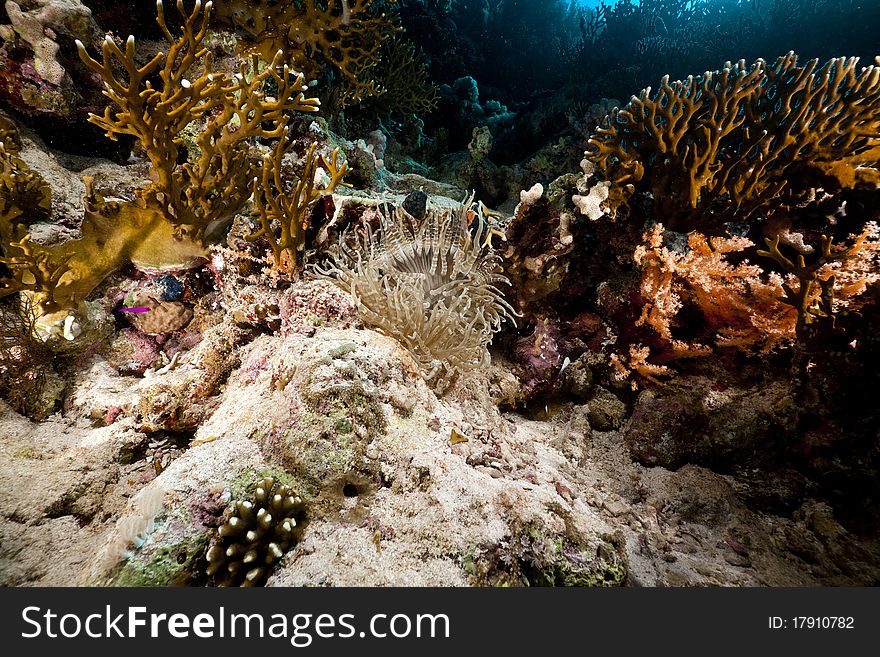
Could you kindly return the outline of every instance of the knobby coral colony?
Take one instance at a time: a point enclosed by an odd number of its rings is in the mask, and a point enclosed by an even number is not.
[[[613,110],[608,123],[591,140],[588,155],[600,176],[612,182],[606,205],[610,216],[627,216],[632,227],[647,219],[653,222],[632,257],[642,272],[641,296],[645,304],[637,325],[650,327],[654,359],[648,363],[649,347],[635,343],[617,362],[622,375],[633,369],[650,378],[666,371],[661,363],[675,358],[712,353],[710,344],[767,350],[796,338],[800,342],[834,324],[835,313],[858,311],[866,286],[878,280],[880,156],[880,67],[857,68],[858,58],[835,58],[821,66],[815,59],[800,67],[793,52],[770,64],[760,60],[748,67],[744,61],[676,83],[665,77],[656,95],[646,88],[624,108]],[[684,306],[699,311],[706,327],[702,335],[683,336],[686,326],[677,316]],[[674,245],[676,233],[689,233],[684,248]],[[763,241],[768,249],[754,248]]]
[[[80,239],[55,246],[35,245],[27,233],[28,211],[49,209],[48,187],[15,156],[9,128],[2,124],[0,155],[3,190],[0,223],[4,263],[11,273],[2,279],[3,293],[22,291],[32,295],[37,313],[47,325],[59,314],[66,316],[110,273],[129,261],[139,266],[160,269],[186,268],[206,255],[205,236],[214,226],[221,225],[241,209],[259,182],[271,187],[260,191],[261,237],[271,238],[268,222],[276,218],[283,225],[280,238],[269,240],[277,263],[287,253],[295,257],[309,205],[338,185],[346,169],[334,153],[330,160],[323,160],[330,172],[330,183],[316,190],[312,181],[318,163],[314,148],[308,153],[304,182],[289,197],[276,173],[287,147],[287,125],[291,111],[316,112],[320,101],[304,96],[308,88],[301,74],[292,73],[281,52],[252,70],[242,61],[238,72],[215,71],[211,52],[204,45],[213,4],[197,0],[188,12],[182,0],[176,4],[183,21],[180,36],[173,35],[167,24],[163,3],[157,0],[157,22],[170,46],[143,65],[136,64],[135,39],[130,36],[122,49],[109,34],[103,43],[100,60],[90,56],[82,42],[76,41],[82,61],[104,81],[104,93],[111,102],[102,115],[91,115],[89,120],[103,129],[111,140],[125,134],[138,138],[152,166],[153,183],[138,191],[134,202],[107,202],[93,192],[87,179],[87,210]],[[194,124],[198,132],[194,157],[181,158],[185,133]],[[281,139],[272,156],[261,157],[253,151],[256,140]]]
[[[426,378],[440,390],[447,386],[455,374],[485,364],[488,356],[487,347],[505,319],[514,320],[515,311],[505,300],[497,286],[509,282],[498,272],[499,260],[488,241],[490,226],[480,203],[474,204],[472,195],[456,211],[428,210],[420,220],[412,216],[402,204],[391,209],[383,208],[380,228],[374,233],[367,223],[360,237],[343,234],[327,265],[314,267],[314,271],[351,294],[364,321],[401,342],[422,369]]]
[[[304,508],[302,500],[291,488],[267,478],[257,484],[252,500],[234,502],[230,507],[228,520],[220,527],[206,554],[207,574],[220,586],[262,586],[274,567],[287,550],[293,547],[299,536],[299,525],[303,518]]]

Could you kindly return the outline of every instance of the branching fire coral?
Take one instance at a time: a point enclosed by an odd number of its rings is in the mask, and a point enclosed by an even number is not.
[[[9,274],[4,276],[0,270],[0,297],[24,290],[50,290],[65,272],[65,263],[54,264],[49,262],[49,257],[32,244],[28,231],[28,225],[48,214],[51,204],[50,189],[43,178],[18,157],[20,150],[20,141],[17,129],[10,119],[0,113],[0,267],[4,267]]]
[[[437,88],[427,83],[427,70],[423,58],[423,52],[410,42],[398,36],[386,42],[381,53],[380,63],[375,67],[375,76],[381,85],[382,93],[375,99],[375,104],[381,112],[397,112],[403,114],[417,114],[430,112],[436,107],[439,97]]]
[[[836,313],[860,310],[866,302],[865,288],[880,277],[877,200],[880,187],[880,67],[857,68],[858,58],[838,58],[821,65],[815,59],[800,67],[792,52],[770,65],[761,60],[747,68],[745,61],[675,83],[664,77],[656,95],[648,88],[611,116],[609,123],[592,138],[587,156],[610,185],[605,207],[627,217],[627,230],[641,234],[643,225],[653,226],[632,249],[632,263],[638,271],[641,314],[635,317],[636,326],[650,329],[639,337],[630,331],[615,357],[619,374],[632,370],[654,379],[671,359],[717,353],[717,347],[734,347],[742,351],[764,353],[785,344],[816,346],[834,330]]]
[[[858,58],[835,58],[820,66],[817,59],[798,67],[796,55],[789,53],[770,65],[759,59],[749,68],[743,60],[717,71],[671,83],[666,75],[656,95],[647,87],[624,108],[612,111],[609,124],[591,139],[589,157],[597,166],[599,173],[612,183],[611,204],[620,204],[636,190],[651,191],[657,216],[672,230],[685,231],[698,228],[705,232],[731,221],[747,221],[758,215],[783,214],[807,197],[813,187],[828,186],[841,189],[880,184],[880,68],[873,66],[857,69]]]
[[[498,271],[499,260],[490,247],[483,248],[485,227],[490,226],[482,215],[481,204],[474,204],[471,196],[456,212],[429,210],[423,219],[417,220],[402,205],[383,213],[379,230],[375,234],[366,224],[363,236],[349,242],[350,235],[343,234],[327,268],[315,267],[316,273],[331,280],[343,290],[350,292],[364,321],[397,340],[406,347],[423,370],[426,378],[442,391],[456,373],[478,367],[488,360],[487,346],[505,319],[514,321],[515,311],[505,300],[497,286],[508,282]],[[479,227],[472,236],[469,225],[475,221]]]
[[[32,294],[38,316],[75,309],[104,277],[129,261],[149,268],[188,267],[205,254],[205,233],[228,220],[243,207],[253,190],[253,179],[270,182],[271,174],[258,175],[269,163],[258,154],[257,139],[286,139],[290,111],[317,112],[319,100],[305,97],[304,77],[282,64],[283,54],[277,52],[270,62],[251,70],[243,61],[236,72],[215,71],[210,50],[204,44],[213,4],[197,0],[187,12],[183,0],[176,1],[183,20],[180,36],[171,33],[161,0],[157,1],[157,21],[170,47],[139,66],[133,36],[121,48],[109,34],[103,43],[100,60],[91,57],[82,43],[77,43],[81,60],[103,80],[110,103],[103,115],[90,115],[90,120],[103,129],[112,140],[123,134],[137,137],[151,163],[153,183],[138,191],[135,202],[105,202],[87,181],[87,201],[81,239],[46,247],[32,242],[25,226],[34,220],[20,216],[32,207],[48,208],[48,190],[10,150],[13,139],[0,149],[2,261],[11,273],[1,281],[7,292],[24,291]],[[296,198],[290,219],[298,225],[304,220],[303,213],[316,198],[311,181],[302,190],[306,195]],[[319,192],[331,191],[344,171],[333,156],[332,183]],[[192,154],[184,146],[185,131],[197,133]],[[276,254],[298,245],[295,239],[283,239]],[[259,199],[276,198],[268,188]],[[315,164],[310,162],[308,176],[315,176]],[[10,132],[3,122],[0,137]]]
[[[108,106],[103,116],[91,115],[90,120],[106,131],[108,137],[126,134],[138,137],[153,166],[156,182],[140,192],[141,201],[146,207],[160,209],[182,234],[198,241],[212,222],[231,217],[249,197],[249,185],[259,166],[249,155],[249,139],[277,139],[283,135],[288,111],[318,111],[318,100],[303,96],[307,89],[302,74],[293,74],[287,65],[281,65],[283,54],[277,51],[264,69],[251,73],[243,62],[235,74],[214,72],[211,52],[203,46],[213,5],[197,0],[189,13],[181,0],[176,4],[184,19],[182,35],[177,38],[168,30],[161,0],[157,4],[159,26],[170,44],[167,54],[159,53],[143,66],[136,65],[134,37],[127,39],[124,52],[109,35],[102,45],[102,62],[93,59],[79,42],[80,58],[104,80],[105,94],[116,107]],[[183,131],[196,120],[205,122],[196,142],[199,152],[194,161],[179,164]],[[114,72],[115,65],[126,71],[121,80]],[[155,88],[150,79],[157,75],[161,83]],[[267,89],[270,81],[276,89],[271,97]]]
[[[776,261],[787,275],[788,280],[782,284],[784,295],[779,299],[794,309],[797,315],[795,334],[798,339],[805,342],[821,333],[823,328],[835,328],[836,313],[851,312],[859,308],[863,299],[858,298],[868,287],[880,281],[880,226],[875,222],[868,222],[860,235],[850,235],[850,246],[834,246],[832,237],[822,236],[820,250],[808,259],[802,252],[790,258],[783,254],[780,248],[780,236],[765,239],[769,250],[758,251],[759,255],[769,257]]]
[[[290,272],[296,265],[298,254],[304,246],[305,234],[309,224],[309,213],[320,198],[332,193],[340,185],[344,185],[342,179],[349,169],[345,162],[340,162],[338,149],[334,150],[329,159],[316,154],[316,143],[312,144],[306,156],[304,168],[291,192],[283,179],[283,160],[288,148],[283,137],[276,145],[271,155],[267,154],[264,159],[260,178],[255,177],[251,183],[257,217],[261,228],[245,238],[252,241],[262,238],[269,243],[277,268]],[[329,178],[319,185],[316,181],[319,160],[323,164]]]
[[[32,415],[38,408],[41,403],[48,376],[51,371],[52,357],[45,345],[34,335],[34,330],[36,318],[32,306],[27,299],[20,303],[0,304],[0,397],[5,398],[15,410],[27,415]]]
[[[251,50],[267,61],[272,61],[278,51],[282,51],[285,59],[293,68],[306,74],[311,79],[319,77],[324,65],[330,66],[349,82],[351,100],[356,101],[376,95],[381,91],[369,72],[379,62],[379,49],[396,29],[390,17],[381,11],[382,0],[303,0],[299,1],[237,0],[219,5],[218,19],[236,27],[252,41]]]
[[[22,239],[26,233],[27,225],[48,214],[51,206],[51,191],[43,178],[18,157],[21,147],[18,131],[11,119],[0,113],[0,247],[6,248],[11,242]]]

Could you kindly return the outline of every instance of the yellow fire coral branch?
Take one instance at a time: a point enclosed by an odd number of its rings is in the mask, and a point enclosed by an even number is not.
[[[396,111],[404,114],[419,113],[429,113],[436,108],[439,98],[437,87],[428,83],[428,75],[422,52],[412,43],[396,35],[385,44],[381,53],[380,62],[373,71],[382,91],[376,100],[376,106],[381,111]]]
[[[245,239],[252,241],[263,238],[268,242],[272,250],[276,266],[285,271],[292,271],[296,264],[298,252],[302,249],[309,220],[309,213],[319,199],[333,192],[340,185],[346,185],[341,181],[348,170],[347,162],[340,163],[338,148],[333,151],[329,160],[321,154],[320,159],[330,179],[319,187],[315,187],[319,158],[316,154],[316,143],[312,144],[306,156],[304,170],[292,191],[288,192],[282,177],[282,162],[287,150],[286,141],[283,137],[277,144],[272,153],[265,156],[260,177],[252,180],[252,188],[257,218],[261,227]],[[276,222],[280,228],[278,236],[273,226]]]
[[[168,54],[159,52],[145,65],[138,67],[135,62],[135,38],[129,35],[123,52],[108,34],[102,45],[102,61],[98,62],[90,56],[82,42],[77,39],[76,43],[81,60],[99,75],[104,83],[104,94],[114,104],[106,106],[104,116],[90,115],[89,120],[106,131],[106,136],[115,140],[118,134],[127,134],[138,138],[151,161],[158,177],[157,186],[171,192],[175,186],[173,174],[180,144],[178,136],[193,119],[210,109],[212,105],[223,93],[224,80],[211,74],[211,53],[200,47],[206,33],[212,3],[208,2],[203,13],[201,2],[197,0],[190,15],[183,14],[183,0],[178,0],[177,7],[185,17],[182,37],[175,39],[168,29],[161,0],[157,0],[157,21],[170,44]],[[186,80],[185,73],[199,60],[207,73],[193,81]],[[162,84],[161,90],[154,89],[149,79],[158,71]],[[119,80],[114,73],[114,61],[125,71],[127,80]]]
[[[757,255],[773,258],[786,272],[795,276],[798,282],[797,290],[787,283],[782,284],[784,295],[781,301],[795,308],[797,312],[796,336],[800,339],[804,340],[807,327],[820,318],[833,319],[831,303],[835,281],[834,275],[830,275],[824,281],[818,277],[826,264],[833,261],[846,259],[852,255],[846,248],[832,252],[833,237],[821,235],[821,249],[819,255],[808,264],[803,254],[798,254],[795,262],[785,256],[780,249],[781,238],[778,234],[775,238],[765,238],[768,250],[759,250]],[[822,293],[816,295],[817,284]]]
[[[10,276],[0,276],[0,297],[22,291],[52,288],[66,271],[66,262],[54,262],[33,243],[28,232],[28,225],[49,212],[51,205],[50,189],[42,177],[17,156],[20,150],[20,142],[16,127],[11,120],[0,114],[0,264],[4,265]]]
[[[268,66],[251,76],[243,63],[237,73],[214,72],[211,53],[202,46],[214,3],[197,0],[189,13],[185,11],[183,0],[177,0],[177,7],[184,19],[181,36],[174,37],[167,25],[162,2],[157,0],[157,21],[170,45],[167,54],[160,52],[141,68],[135,62],[135,39],[129,36],[123,51],[108,35],[102,46],[102,62],[92,58],[81,43],[77,43],[81,59],[104,80],[105,94],[115,107],[107,107],[103,116],[92,115],[89,120],[105,130],[110,139],[124,133],[139,138],[153,167],[155,182],[139,194],[146,206],[163,212],[180,233],[198,242],[213,222],[231,217],[247,200],[249,182],[259,165],[249,159],[248,139],[256,138],[272,139],[282,135],[289,111],[317,112],[319,100],[305,97],[307,89],[303,76],[282,65],[283,53],[277,51]],[[194,161],[178,164],[183,141],[180,134],[194,121],[206,122],[196,142],[200,152]],[[272,98],[265,91],[270,79],[278,89]],[[124,79],[116,78],[114,62],[125,71]],[[150,80],[158,74],[161,84],[156,89]]]
[[[350,91],[348,100],[356,102],[383,92],[370,73],[380,60],[380,49],[385,41],[399,29],[386,14],[373,10],[374,0],[327,0],[319,3],[314,0],[232,0],[218,6],[218,20],[238,28],[252,44],[248,49],[267,61],[271,60],[278,50],[283,50],[287,62],[313,79],[319,76],[327,65],[334,69],[349,83]]]
[[[717,71],[671,83],[666,75],[656,95],[646,88],[624,108],[612,111],[610,122],[591,139],[588,157],[597,167],[598,173],[612,182],[610,204],[619,205],[636,190],[652,192],[655,213],[671,230],[707,230],[730,221],[747,221],[760,212],[765,217],[787,212],[818,186],[848,189],[861,185],[872,186],[880,182],[880,67],[870,66],[857,70],[858,58],[838,58],[821,65],[814,59],[801,66],[792,52],[770,65],[759,59],[749,68],[743,60]]]

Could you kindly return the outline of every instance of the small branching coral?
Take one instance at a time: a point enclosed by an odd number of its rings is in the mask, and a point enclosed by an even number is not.
[[[784,294],[779,297],[781,301],[795,310],[797,318],[794,333],[801,343],[814,342],[825,333],[836,330],[836,317],[837,313],[859,311],[868,295],[862,296],[869,286],[880,282],[880,225],[875,222],[868,222],[860,235],[850,235],[849,244],[835,247],[831,237],[822,235],[820,251],[805,255],[801,252],[788,257],[780,249],[781,236],[765,239],[768,250],[760,250],[757,254],[774,259],[789,279],[781,284]]]
[[[824,238],[821,251],[806,257],[801,254],[790,258],[781,252],[779,236],[766,240],[769,251],[758,250],[755,255],[774,258],[782,272],[768,271],[759,264],[729,259],[755,246],[746,238],[708,237],[696,231],[689,234],[686,249],[672,248],[664,242],[664,227],[658,224],[644,234],[644,243],[636,248],[633,257],[642,274],[639,292],[642,301],[641,314],[635,325],[650,329],[648,339],[651,345],[630,345],[629,356],[615,355],[612,360],[621,379],[633,371],[649,381],[671,372],[663,363],[682,358],[711,355],[718,347],[765,354],[778,347],[797,343],[803,349],[808,342],[819,344],[834,327],[836,313],[857,312],[871,301],[866,289],[880,280],[880,226],[870,221],[859,235],[851,235],[844,246],[834,247],[830,238]]]
[[[12,121],[0,113],[0,262],[11,275],[4,276],[0,272],[0,297],[38,285],[34,276],[46,275],[51,278],[46,266],[39,266],[33,247],[29,242],[28,225],[48,214],[51,204],[50,189],[43,178],[18,157],[21,146],[17,129]]]
[[[252,501],[236,501],[231,506],[229,519],[219,527],[217,535],[205,554],[208,563],[207,572],[219,586],[262,586],[279,560],[299,539],[304,510],[302,499],[289,487],[267,478],[257,484]]]
[[[49,374],[52,370],[52,355],[44,343],[35,336],[36,317],[29,299],[25,297],[21,302],[5,303],[0,304],[0,396],[6,400],[15,411],[32,417],[40,407]]]
[[[427,379],[442,391],[457,373],[481,366],[488,361],[487,347],[505,319],[514,321],[515,312],[497,286],[509,282],[499,271],[499,259],[489,245],[484,247],[490,226],[480,203],[474,204],[471,196],[457,211],[428,210],[423,219],[416,219],[401,205],[383,212],[379,229],[375,234],[367,223],[361,237],[349,241],[351,235],[343,234],[326,267],[315,266],[314,271],[351,294],[364,321],[400,342],[420,365]]]
[[[245,238],[250,241],[264,238],[270,246],[276,267],[283,271],[291,271],[295,268],[299,253],[303,249],[311,210],[320,199],[334,192],[337,187],[346,184],[341,181],[348,171],[347,163],[339,161],[338,149],[334,150],[329,159],[316,153],[317,144],[313,143],[306,155],[304,168],[295,185],[290,189],[283,179],[283,159],[289,148],[284,137],[276,145],[272,153],[265,156],[260,177],[252,180],[252,189],[257,220],[261,227]],[[319,160],[323,165],[328,177],[325,181],[318,182]]]
[[[437,105],[439,94],[436,86],[428,84],[423,52],[412,43],[397,35],[385,43],[381,53],[380,61],[375,70],[375,76],[383,91],[373,100],[373,104],[379,112],[387,113],[392,112],[404,115],[423,114],[433,111]]]
[[[617,206],[638,190],[651,191],[656,216],[670,229],[685,232],[698,227],[705,233],[728,222],[784,214],[806,198],[814,187],[845,189],[880,183],[880,110],[880,67],[857,68],[859,58],[837,58],[820,65],[817,59],[800,66],[792,52],[770,65],[759,59],[750,67],[742,60],[717,71],[671,83],[665,76],[656,95],[647,87],[624,108],[612,110],[609,123],[590,140],[589,158],[596,164],[599,174],[612,183],[610,203]]]

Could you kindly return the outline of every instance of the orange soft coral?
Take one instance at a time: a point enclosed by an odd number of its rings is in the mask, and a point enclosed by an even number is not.
[[[664,244],[662,225],[656,225],[645,233],[643,243],[635,249],[633,259],[641,271],[640,295],[643,301],[642,312],[635,324],[651,329],[652,351],[646,345],[631,345],[629,358],[617,356],[614,362],[619,375],[624,376],[633,371],[650,380],[667,373],[662,364],[676,359],[713,354],[717,348],[732,347],[745,351],[764,353],[806,337],[807,328],[820,319],[832,320],[836,313],[858,311],[866,302],[865,289],[880,280],[880,225],[870,221],[859,235],[852,235],[845,245],[833,248],[828,239],[825,250],[806,262],[802,255],[795,263],[781,254],[777,240],[768,240],[775,258],[783,265],[784,274],[765,270],[766,260],[757,265],[742,259],[743,252],[755,245],[745,238],[708,237],[698,232],[689,234],[687,251],[675,250]]]

